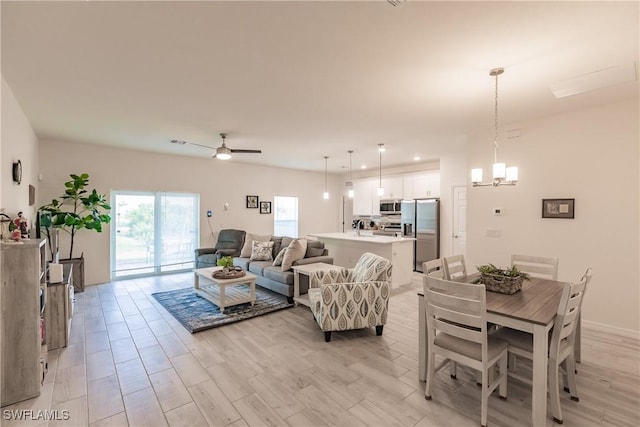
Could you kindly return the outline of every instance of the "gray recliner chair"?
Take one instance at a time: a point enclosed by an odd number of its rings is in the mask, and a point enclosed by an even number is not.
[[[215,248],[199,248],[195,250],[195,262],[196,268],[202,268],[213,267],[217,265],[217,260],[223,257],[228,256],[239,257],[244,243],[246,232],[242,230],[228,229],[224,229],[219,231],[217,242]]]

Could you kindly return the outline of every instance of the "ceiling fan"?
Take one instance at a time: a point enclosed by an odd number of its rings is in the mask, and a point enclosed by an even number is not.
[[[222,146],[215,148],[216,152],[212,158],[217,158],[221,160],[227,160],[231,158],[231,153],[262,153],[262,150],[242,149],[231,149],[226,146],[226,133],[220,133],[222,140]],[[189,144],[206,148],[213,149],[213,147],[208,146],[186,141],[174,139],[169,142],[176,144],[182,145]]]

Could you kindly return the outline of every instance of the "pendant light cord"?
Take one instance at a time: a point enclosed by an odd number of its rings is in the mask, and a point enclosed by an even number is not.
[[[325,161],[325,192],[327,192],[327,163],[328,157],[326,156],[324,157]]]
[[[497,153],[498,149],[498,77],[501,72],[495,72],[495,93],[494,116],[494,126],[495,130],[494,139],[494,163],[498,163]]]
[[[381,181],[381,174],[382,156],[382,151],[379,151],[379,184],[379,188],[382,188]]]

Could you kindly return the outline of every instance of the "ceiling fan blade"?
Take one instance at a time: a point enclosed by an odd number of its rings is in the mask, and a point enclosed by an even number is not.
[[[208,146],[206,145],[199,144],[197,143],[189,142],[189,144],[205,148],[211,149],[215,149],[215,147]]]
[[[231,149],[229,150],[233,153],[262,153],[262,151],[260,150],[242,149]]]
[[[211,157],[215,159],[217,155],[217,153],[216,153]]]

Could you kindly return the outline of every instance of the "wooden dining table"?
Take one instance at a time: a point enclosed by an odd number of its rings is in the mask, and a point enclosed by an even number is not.
[[[533,337],[533,368],[532,391],[532,421],[534,427],[546,425],[547,397],[548,335],[553,325],[561,297],[562,291],[566,282],[531,277],[523,282],[521,290],[510,295],[487,291],[486,296],[487,321],[502,326],[531,333]],[[419,377],[420,381],[426,381],[427,345],[426,306],[423,291],[418,291],[419,301]],[[478,278],[478,273],[456,281],[471,283]]]

